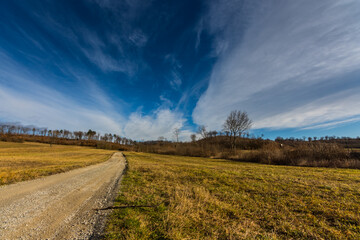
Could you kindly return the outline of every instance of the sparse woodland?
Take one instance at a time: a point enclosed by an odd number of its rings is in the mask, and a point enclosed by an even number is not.
[[[228,132],[207,131],[203,125],[199,129],[199,134],[201,137],[198,141],[193,135],[191,141],[187,142],[168,141],[163,138],[159,140],[153,141],[138,142],[118,135],[109,133],[102,135],[92,130],[87,132],[62,130],[50,130],[43,128],[29,127],[16,124],[0,124],[0,141],[22,142],[26,141],[53,144],[87,146],[102,149],[110,149],[115,150],[144,152],[175,155],[220,158],[238,161],[259,162],[257,163],[302,166],[333,167],[360,168],[360,138],[354,138],[327,136],[320,138],[278,138],[274,140],[270,140],[259,137],[251,136],[244,131],[235,137]]]

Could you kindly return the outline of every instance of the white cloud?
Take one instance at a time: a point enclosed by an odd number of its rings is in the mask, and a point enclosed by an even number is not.
[[[201,36],[203,29],[203,24],[204,26],[203,19],[201,19],[196,27],[195,32],[196,30],[196,37],[195,48],[197,51],[201,42]]]
[[[165,56],[164,60],[170,64],[170,66],[171,70],[169,79],[170,85],[174,90],[180,90],[180,88],[182,84],[182,77],[180,71],[182,67],[181,63],[177,60],[176,56],[172,54],[169,54]]]
[[[355,117],[348,119],[344,120],[334,121],[326,123],[324,123],[316,125],[303,128],[300,130],[307,130],[323,128],[330,129],[336,127],[340,125],[344,125],[350,123],[358,122],[360,121],[360,117]]]
[[[132,32],[129,37],[130,41],[135,45],[139,47],[144,47],[146,44],[148,40],[148,38],[141,30],[137,29]]]
[[[174,69],[171,73],[171,78],[170,83],[171,87],[175,90],[179,90],[180,86],[181,88],[182,80],[179,72],[175,70]]]
[[[49,91],[54,97],[48,96],[42,100],[36,99],[34,97],[23,92],[18,92],[0,85],[0,100],[3,104],[0,105],[0,114],[3,120],[8,121],[18,121],[25,125],[29,124],[56,129],[83,130],[93,129],[104,132],[112,132],[121,133],[121,126],[114,116],[110,116],[104,112],[79,106],[74,102],[69,100],[64,97],[59,98],[59,94],[54,91]]]
[[[156,140],[158,137],[163,136],[169,140],[173,140],[173,132],[175,128],[182,129],[186,121],[183,117],[181,113],[175,112],[167,108],[160,108],[151,115],[142,115],[141,113],[137,112],[131,114],[127,123],[124,129],[126,135],[133,139],[144,140]],[[182,140],[186,140],[189,131],[185,129],[181,132],[180,136]]]
[[[345,123],[353,122],[360,119],[358,118],[351,118],[355,116],[360,115],[360,96],[359,94],[360,88],[345,91],[322,98],[287,112],[271,116],[258,121],[255,124],[254,128],[280,128],[287,127],[294,128],[299,127],[303,129],[308,129],[323,128]]]
[[[24,67],[18,64],[10,58],[2,51],[0,51],[0,120],[13,122],[14,121],[20,122],[25,125],[32,124],[42,127],[46,127],[55,129],[84,130],[92,129],[103,132],[107,132],[122,133],[122,127],[120,123],[123,118],[118,113],[114,111],[111,102],[96,83],[91,81],[90,77],[87,78],[85,87],[82,92],[77,92],[78,100],[94,99],[98,104],[81,104],[70,97],[43,83],[46,82],[40,74],[33,73]]]
[[[104,12],[104,20],[109,12],[116,11],[118,18],[116,24],[109,19],[108,25],[115,25],[122,30],[114,31],[107,31],[100,33],[91,29],[86,23],[77,18],[71,26],[65,25],[50,12],[32,12],[33,17],[44,27],[57,38],[59,38],[73,55],[73,60],[77,60],[79,64],[83,64],[84,57],[95,66],[104,72],[121,72],[131,77],[141,68],[145,67],[145,64],[135,51],[127,51],[129,44],[141,47],[145,45],[147,41],[147,36],[139,29],[134,31],[130,26],[130,17],[128,12],[121,13],[116,10],[122,3],[114,1],[95,1]],[[46,50],[52,54],[57,55],[54,49],[56,46],[50,46]],[[136,6],[127,4],[131,9]],[[32,41],[29,36],[25,36],[28,40]],[[20,28],[18,29],[26,33],[27,32]],[[46,41],[45,45],[50,45]],[[61,55],[56,57],[61,59]],[[123,36],[129,36],[128,38]]]
[[[231,0],[225,1],[212,1],[209,8],[207,31],[215,36],[214,52],[219,57],[213,69],[208,88],[199,100],[193,114],[194,121],[199,124],[204,124],[213,129],[219,129],[227,115],[233,109],[247,110],[254,120],[256,128],[268,128],[304,127],[311,125],[357,115],[360,112],[346,105],[358,99],[358,92],[347,90],[359,87],[359,82],[354,81],[354,77],[359,76],[357,72],[360,68],[360,2],[355,0],[338,1],[334,0],[305,1],[246,1],[241,5],[239,1]],[[333,98],[337,93],[343,93],[342,97]]]
[[[80,85],[84,87],[83,92],[78,92],[76,100],[48,86],[44,85],[40,75],[34,74],[12,60],[4,52],[0,51],[0,88],[0,120],[4,122],[19,122],[25,125],[34,125],[51,129],[85,130],[92,129],[102,133],[109,132],[119,134],[137,140],[152,140],[156,139],[160,136],[164,136],[169,140],[173,140],[173,130],[177,128],[181,129],[180,140],[188,140],[192,132],[184,126],[186,121],[181,113],[170,109],[172,102],[163,96],[159,96],[162,104],[153,114],[144,116],[137,112],[131,114],[128,121],[114,109],[112,102],[95,82],[89,74],[78,72],[70,68],[63,68],[64,73],[72,77],[78,81]],[[87,97],[96,101],[91,105],[86,100],[84,105],[79,102],[84,101]]]
[[[106,52],[107,47],[103,41],[99,38],[97,34],[83,28],[78,31],[82,33],[84,38],[88,44],[88,46],[84,46],[78,42],[76,42],[76,45],[91,62],[103,71],[106,72],[112,71],[123,72],[131,76],[133,75],[136,67],[135,64],[128,60],[122,56],[118,58],[115,58],[111,56],[110,52]],[[116,46],[120,52],[122,47],[120,42],[117,42]]]

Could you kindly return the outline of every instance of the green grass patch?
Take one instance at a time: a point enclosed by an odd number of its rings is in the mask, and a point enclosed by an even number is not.
[[[126,154],[129,164],[129,169],[123,180],[119,197],[116,199],[115,206],[122,207],[115,209],[108,222],[106,239],[360,239],[360,170],[277,166],[237,162],[215,159],[172,156],[132,152]],[[126,206],[147,206],[145,207],[125,207]]]

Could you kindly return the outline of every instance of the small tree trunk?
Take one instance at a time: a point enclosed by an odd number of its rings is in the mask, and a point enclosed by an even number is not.
[[[234,153],[236,156],[236,136],[235,134],[234,141]]]

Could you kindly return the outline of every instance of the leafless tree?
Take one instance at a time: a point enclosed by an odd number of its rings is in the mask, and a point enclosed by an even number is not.
[[[23,132],[24,134],[28,134],[28,132],[32,129],[29,127],[23,127]]]
[[[122,140],[122,137],[118,135],[116,135],[115,143],[116,142],[118,144],[120,144]]]
[[[69,138],[70,132],[70,131],[65,129],[63,132],[64,139],[65,138]]]
[[[235,110],[230,113],[225,122],[223,126],[224,131],[230,132],[229,133],[229,139],[231,144],[231,148],[236,152],[236,142],[238,137],[241,137],[241,135],[250,129],[252,124],[252,120],[248,116],[247,112],[243,112],[236,110]]]
[[[99,140],[100,138],[100,133],[97,133],[95,136],[95,140]]]
[[[90,129],[89,129],[87,133],[86,134],[86,135],[88,139],[88,140],[92,140],[95,135],[96,135],[96,131],[94,131]]]
[[[20,134],[21,132],[22,126],[20,125],[18,125],[16,126],[17,134]]]
[[[203,125],[202,125],[198,127],[198,129],[197,133],[201,135],[202,138],[206,138],[208,137],[208,133],[205,126]]]
[[[208,134],[209,137],[216,137],[218,133],[217,131],[209,131]]]
[[[5,124],[1,124],[0,127],[0,132],[1,134],[5,134],[7,127],[7,125]]]
[[[191,134],[190,137],[192,142],[196,142],[196,134]]]
[[[82,138],[84,134],[82,131],[74,131],[74,135],[77,140],[82,140]]]
[[[173,134],[175,138],[176,142],[179,142],[179,136],[180,132],[179,128],[175,128],[173,132]]]
[[[60,130],[53,130],[53,137],[58,138],[59,138],[61,134]]]

